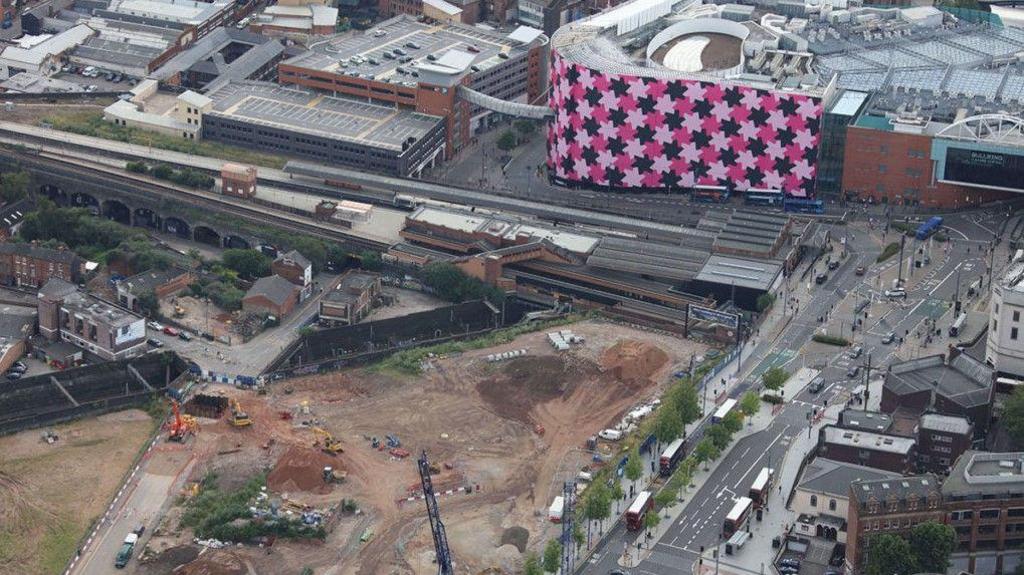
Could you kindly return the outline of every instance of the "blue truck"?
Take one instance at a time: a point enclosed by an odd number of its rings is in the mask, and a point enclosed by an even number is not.
[[[935,216],[930,218],[919,226],[915,235],[916,239],[921,240],[925,240],[941,228],[943,221],[943,217]]]

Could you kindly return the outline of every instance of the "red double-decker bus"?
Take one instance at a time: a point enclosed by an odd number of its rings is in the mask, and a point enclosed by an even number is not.
[[[626,512],[625,518],[627,529],[635,531],[643,529],[645,516],[649,511],[653,509],[654,501],[649,491],[641,491]]]
[[[660,456],[660,475],[665,477],[670,476],[685,453],[684,444],[684,440],[681,437],[668,444]]]
[[[723,526],[723,535],[727,538],[734,534],[735,532],[743,530],[752,508],[752,500],[747,497],[739,497],[736,502],[726,517]]]

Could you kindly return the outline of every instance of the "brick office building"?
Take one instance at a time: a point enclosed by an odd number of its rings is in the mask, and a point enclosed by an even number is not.
[[[312,263],[295,249],[278,256],[271,264],[272,273],[285,279],[300,288],[299,302],[305,300],[312,293]]]
[[[935,474],[909,477],[855,482],[850,484],[847,523],[847,541],[846,556],[847,568],[854,573],[858,573],[870,544],[871,536],[885,533],[905,536],[914,525],[929,521],[943,522],[945,514],[942,505],[939,479]]]
[[[946,473],[961,454],[970,449],[973,438],[973,427],[967,418],[929,413],[922,415],[919,421],[917,437],[919,469],[942,474]]]
[[[320,302],[319,318],[322,323],[333,325],[351,325],[363,319],[373,308],[374,303],[380,295],[382,287],[380,274],[350,270],[341,279],[337,287],[324,295]]]
[[[147,351],[145,322],[144,318],[91,295],[79,291],[75,286],[56,277],[46,283],[39,292],[38,311],[41,335],[52,341],[61,340],[88,351],[108,361],[115,361],[141,355]]]
[[[78,283],[81,278],[81,259],[71,250],[44,248],[34,244],[20,243],[0,243],[0,283],[25,287],[40,287],[52,278],[57,278],[73,283]]]
[[[246,293],[242,301],[243,310],[248,313],[263,313],[275,316],[280,320],[292,312],[298,302],[300,288],[278,275],[273,275],[258,279]]]
[[[965,354],[952,351],[948,362],[942,354],[891,364],[885,375],[880,408],[884,413],[904,412],[918,415],[929,412],[966,418],[972,425],[976,438],[984,437],[988,430],[994,399],[994,388],[991,368]]]

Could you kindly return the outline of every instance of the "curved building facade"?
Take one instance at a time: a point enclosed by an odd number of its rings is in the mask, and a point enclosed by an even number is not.
[[[559,29],[552,44],[549,104],[554,113],[548,131],[548,169],[553,182],[568,186],[628,192],[668,192],[701,189],[780,192],[797,197],[813,196],[823,106],[821,90],[781,89],[770,77],[748,82],[742,75],[742,65],[733,67],[732,61],[743,62],[744,33],[731,48],[742,51],[736,56],[728,54],[698,54],[684,59],[691,70],[702,63],[725,62],[731,70],[709,68],[683,72],[651,60],[650,55],[659,46],[648,46],[643,63],[634,63],[617,41],[622,34],[584,21]],[[730,32],[744,25],[708,18],[701,29]],[[668,40],[663,33],[655,36],[650,44],[665,44]],[[690,43],[703,49],[716,42],[701,41]],[[692,37],[696,27],[679,28]],[[717,21],[725,25],[709,26]]]

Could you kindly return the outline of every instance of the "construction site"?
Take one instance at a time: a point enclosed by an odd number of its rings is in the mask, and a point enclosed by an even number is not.
[[[435,536],[424,499],[424,488],[436,495],[436,507],[457,573],[518,572],[526,550],[539,550],[562,529],[548,518],[548,508],[567,480],[600,466],[616,464],[620,458],[618,443],[595,439],[599,431],[629,424],[624,415],[657,399],[674,373],[708,351],[704,344],[601,320],[588,320],[555,329],[530,332],[495,347],[425,356],[416,375],[386,368],[387,363],[277,381],[258,393],[212,384],[202,385],[180,409],[180,424],[173,421],[163,435],[182,433],[181,442],[159,440],[146,467],[174,478],[167,491],[171,507],[158,515],[127,571],[146,574],[231,575],[249,573],[298,573],[308,566],[316,573],[437,573]],[[254,538],[242,546],[210,538],[198,540],[189,525],[192,498],[202,497],[212,476],[219,490],[246,489],[256,477],[262,482],[249,504],[252,516],[265,523],[286,519],[305,526],[317,536]],[[237,527],[251,520],[247,518],[231,522]],[[416,462],[425,451],[429,461]]]

